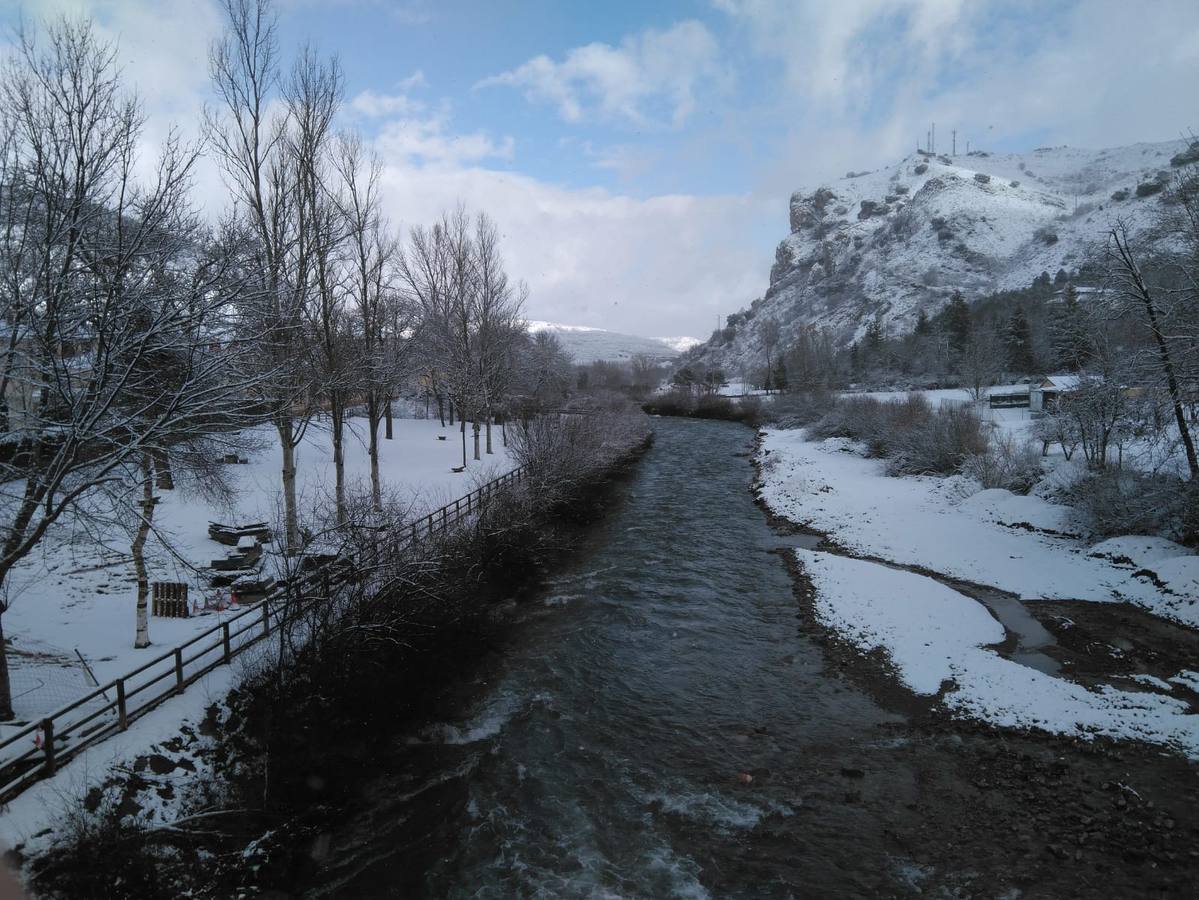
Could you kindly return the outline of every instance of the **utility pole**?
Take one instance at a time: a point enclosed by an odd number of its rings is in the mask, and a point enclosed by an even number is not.
[[[956,128],[952,130],[952,156],[956,157]]]
[[[936,152],[935,147],[935,121],[932,124],[932,145],[931,150],[934,154]]]

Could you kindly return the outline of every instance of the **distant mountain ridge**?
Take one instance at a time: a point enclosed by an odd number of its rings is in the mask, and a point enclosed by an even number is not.
[[[762,363],[763,351],[756,323],[770,317],[779,323],[784,347],[807,325],[822,326],[842,346],[860,338],[876,317],[891,334],[911,328],[922,310],[930,316],[944,306],[956,289],[972,299],[994,291],[1028,286],[1040,273],[1079,269],[1114,219],[1120,217],[1135,237],[1153,249],[1165,249],[1171,238],[1157,231],[1158,215],[1172,171],[1199,158],[1199,144],[1180,140],[1099,150],[1054,147],[1018,154],[971,153],[954,157],[916,152],[891,166],[872,172],[858,173],[791,195],[789,208],[790,232],[777,247],[768,291],[692,354],[693,358],[738,374]]]
[[[529,332],[548,331],[556,335],[566,351],[571,355],[576,363],[587,364],[599,360],[614,362],[627,361],[638,355],[646,356],[656,361],[671,361],[681,353],[701,343],[700,339],[688,337],[669,337],[657,338],[636,336],[593,327],[568,325],[543,321],[528,321]]]

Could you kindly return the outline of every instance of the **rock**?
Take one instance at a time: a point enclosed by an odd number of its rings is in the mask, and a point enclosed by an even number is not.
[[[738,782],[743,785],[748,785],[752,783],[754,779],[753,775],[747,772],[740,772],[737,777]]]

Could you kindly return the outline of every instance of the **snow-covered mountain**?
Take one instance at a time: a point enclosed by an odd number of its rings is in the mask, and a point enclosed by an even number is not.
[[[952,157],[918,152],[883,170],[850,174],[831,183],[794,193],[790,201],[790,233],[778,246],[767,293],[701,349],[702,359],[734,371],[758,364],[762,351],[757,323],[769,317],[779,322],[784,346],[802,326],[814,324],[830,330],[840,345],[861,337],[870,320],[878,316],[892,333],[912,326],[920,310],[932,315],[959,289],[970,299],[1001,289],[1027,287],[1039,273],[1081,268],[1114,219],[1121,218],[1133,233],[1159,248],[1170,239],[1155,230],[1166,184],[1178,166],[1199,158],[1199,142],[1173,141],[1100,150],[1054,147],[1018,154],[973,153]]]
[[[592,327],[566,325],[542,321],[528,321],[529,332],[549,331],[555,334],[576,363],[586,364],[597,360],[612,361],[626,361],[637,355],[643,355],[657,361],[665,361],[673,359],[683,352],[701,343],[699,339],[688,337],[647,338]]]

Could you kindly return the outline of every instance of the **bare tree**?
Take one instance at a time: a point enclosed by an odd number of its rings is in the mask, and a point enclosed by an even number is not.
[[[382,489],[379,464],[379,426],[388,414],[395,387],[405,373],[416,324],[409,304],[405,304],[394,287],[394,263],[400,248],[382,216],[380,192],[381,160],[366,153],[358,137],[345,135],[338,144],[337,164],[344,187],[341,203],[345,234],[341,260],[345,269],[345,286],[357,319],[357,355],[358,385],[364,400],[368,427],[368,447],[372,501],[376,509],[382,511]]]
[[[978,404],[985,398],[987,390],[998,381],[1004,370],[1006,359],[1006,352],[1001,341],[991,328],[979,330],[973,333],[962,349],[959,361],[959,368],[966,381],[966,385],[973,401]]]
[[[10,224],[4,246],[6,316],[23,324],[5,367],[27,401],[12,416],[22,448],[0,465],[4,536],[0,554],[0,585],[64,514],[86,517],[98,493],[128,490],[128,467],[144,469],[148,458],[165,457],[175,445],[208,431],[241,428],[256,421],[243,398],[255,381],[239,369],[239,352],[213,352],[213,341],[226,330],[226,300],[213,288],[225,274],[221,266],[197,265],[201,233],[187,198],[196,151],[171,135],[154,171],[144,184],[134,177],[142,120],[139,103],[120,89],[113,47],[98,41],[90,23],[64,20],[46,27],[39,39],[23,32],[0,82],[9,165],[0,189],[0,220]],[[3,642],[0,637],[0,719],[13,716]],[[167,377],[160,364],[165,352],[175,361]],[[137,491],[144,492],[145,478],[137,478]]]
[[[312,160],[295,149],[311,149],[312,134],[294,133],[293,105],[278,103],[279,71],[275,16],[268,0],[222,0],[227,22],[225,35],[210,48],[210,74],[222,110],[206,112],[207,132],[235,201],[233,230],[240,231],[245,243],[245,280],[253,289],[242,292],[244,339],[254,341],[261,371],[271,376],[260,380],[257,401],[268,410],[280,440],[286,547],[290,552],[299,547],[295,451],[302,441],[312,415],[313,381],[307,343],[305,310],[316,267],[312,254],[321,246],[312,233],[317,224],[306,222],[303,192],[297,189],[311,173],[303,169]]]
[[[1139,319],[1152,340],[1153,361],[1151,367],[1165,383],[1191,478],[1199,478],[1199,460],[1184,408],[1183,390],[1172,345],[1178,341],[1169,331],[1171,321],[1186,318],[1183,310],[1171,310],[1171,306],[1193,303],[1199,294],[1199,263],[1193,259],[1183,263],[1184,272],[1192,268],[1181,289],[1158,289],[1151,285],[1140,264],[1125,223],[1117,221],[1108,234],[1109,271],[1117,286],[1120,296],[1139,312]],[[1181,202],[1184,213],[1181,222],[1199,237],[1199,203],[1192,194],[1185,193],[1185,186]],[[1193,342],[1196,335],[1188,335]]]
[[[772,318],[768,318],[761,323],[758,330],[760,339],[764,348],[766,359],[766,370],[763,385],[768,394],[773,383],[773,375],[774,371],[773,360],[774,352],[780,339],[780,327],[778,321]]]

